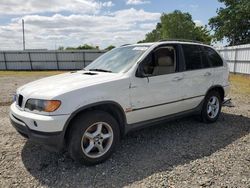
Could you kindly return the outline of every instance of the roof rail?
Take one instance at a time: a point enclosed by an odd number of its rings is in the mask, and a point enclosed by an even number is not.
[[[132,44],[124,44],[119,47],[121,47],[130,45]]]
[[[186,42],[190,42],[204,44],[203,42],[195,40],[185,39],[162,39],[157,42],[173,41]]]

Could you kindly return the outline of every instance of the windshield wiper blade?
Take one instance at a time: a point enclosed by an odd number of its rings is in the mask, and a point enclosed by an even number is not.
[[[89,69],[89,71],[94,71],[103,72],[107,72],[112,73],[112,71],[103,69]]]

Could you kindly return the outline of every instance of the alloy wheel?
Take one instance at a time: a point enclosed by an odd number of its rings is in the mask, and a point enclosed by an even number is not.
[[[90,157],[91,158],[97,158],[103,156],[110,148],[113,142],[113,136],[114,138],[113,131],[110,125],[104,122],[97,122],[88,127],[88,128],[84,133],[81,140],[81,144],[82,150],[86,156]]]

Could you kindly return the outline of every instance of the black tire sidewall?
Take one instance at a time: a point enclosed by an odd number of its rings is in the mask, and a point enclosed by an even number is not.
[[[202,120],[207,123],[212,123],[216,121],[218,120],[216,119],[218,119],[221,112],[222,104],[222,100],[220,94],[216,91],[210,91],[206,96],[204,100],[201,116],[202,116]],[[219,102],[219,109],[218,113],[214,118],[210,118],[207,113],[207,106],[209,101],[212,96],[214,96],[218,98]]]
[[[87,112],[81,115],[77,116],[72,125],[70,129],[70,132],[68,142],[68,151],[71,157],[76,161],[86,165],[92,165],[100,163],[104,161],[109,158],[116,148],[119,142],[120,138],[120,133],[119,126],[117,122],[109,113],[101,111],[90,111],[92,112]],[[113,131],[113,142],[111,146],[107,152],[102,156],[97,158],[91,158],[84,154],[81,147],[81,140],[84,133],[89,126],[99,121],[108,123],[111,127]]]

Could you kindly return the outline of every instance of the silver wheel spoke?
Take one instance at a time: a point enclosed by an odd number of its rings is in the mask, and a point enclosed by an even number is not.
[[[104,150],[102,145],[101,144],[98,144],[94,146],[99,150],[99,153],[102,153],[103,151]]]
[[[216,102],[216,98],[214,97],[212,97],[212,102],[210,102],[214,105]]]
[[[209,104],[208,111],[208,115],[212,110],[212,108]]]
[[[98,136],[96,135],[101,134],[102,130],[102,124],[100,122],[97,126],[97,128],[95,132],[94,131],[94,136]]]
[[[102,137],[104,139],[110,138],[111,136],[111,134],[109,133],[105,134],[103,134]]]
[[[92,141],[91,140],[87,148],[85,149],[86,153],[89,153],[94,147],[94,142]]]
[[[211,116],[214,117],[214,110],[211,111]]]
[[[93,139],[94,137],[94,135],[88,132],[87,131],[84,135],[89,139]]]

